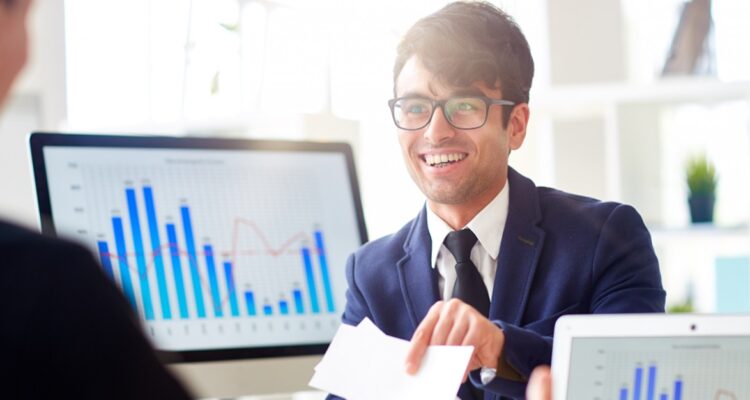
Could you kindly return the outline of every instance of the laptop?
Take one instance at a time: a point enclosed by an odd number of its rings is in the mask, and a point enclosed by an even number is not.
[[[29,140],[42,232],[76,241],[88,247],[100,262],[103,272],[123,293],[142,323],[146,334],[169,361],[188,362],[322,354],[339,326],[347,286],[344,269],[347,257],[367,239],[351,147],[344,143],[181,137],[95,135],[34,133]]]
[[[750,315],[629,314],[625,315],[578,315],[561,317],[556,324],[552,359],[553,391],[555,400],[729,400],[750,399]]]

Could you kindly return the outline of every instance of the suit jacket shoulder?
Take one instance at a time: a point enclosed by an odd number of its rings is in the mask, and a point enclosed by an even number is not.
[[[64,241],[46,237],[21,228],[0,222],[0,315],[2,319],[0,334],[0,382],[4,394],[10,398],[41,398],[66,397],[86,399],[188,399],[188,394],[160,363],[143,333],[134,313],[115,285],[107,278],[90,253],[80,246]]]

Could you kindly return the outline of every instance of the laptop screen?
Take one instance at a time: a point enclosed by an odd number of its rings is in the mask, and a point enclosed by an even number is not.
[[[576,337],[572,339],[568,382],[567,399],[664,400],[689,400],[696,399],[731,400],[750,398],[750,339],[746,336],[653,337]]]
[[[43,230],[87,245],[102,264],[103,271],[119,288],[142,321],[147,335],[158,349],[182,354],[184,360],[204,360],[261,356],[301,354],[321,351],[337,331],[345,300],[344,264],[348,255],[366,240],[362,211],[350,146],[343,144],[213,139],[134,137],[34,134],[30,140]]]

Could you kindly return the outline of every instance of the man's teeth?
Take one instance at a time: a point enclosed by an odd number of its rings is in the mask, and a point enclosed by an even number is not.
[[[425,155],[425,160],[428,165],[433,166],[446,164],[454,162],[459,161],[465,158],[465,154],[454,153],[449,154],[445,154]]]

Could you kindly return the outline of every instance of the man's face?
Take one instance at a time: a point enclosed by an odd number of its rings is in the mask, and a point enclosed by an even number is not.
[[[485,205],[500,192],[506,182],[509,151],[520,147],[524,137],[528,109],[526,105],[515,106],[522,109],[521,120],[514,109],[507,128],[503,128],[502,106],[490,106],[486,124],[478,129],[462,130],[452,127],[445,118],[441,108],[436,109],[429,125],[417,131],[399,130],[399,140],[406,165],[412,178],[434,207],[441,205],[463,206],[471,208]],[[460,95],[473,94],[498,99],[502,98],[501,89],[491,89],[479,81],[467,88],[457,88],[445,86],[414,56],[406,62],[396,81],[396,97],[419,96],[438,100],[442,100],[460,93]],[[435,159],[445,156],[456,161],[435,165]]]
[[[26,62],[27,54],[27,40],[26,17],[31,0],[16,0],[10,1],[4,0],[0,0],[0,105],[2,105],[4,100],[7,95],[14,80]]]

